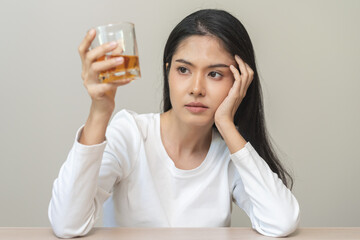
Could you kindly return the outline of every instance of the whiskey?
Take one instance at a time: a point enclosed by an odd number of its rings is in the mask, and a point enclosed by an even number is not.
[[[107,71],[103,72],[99,74],[99,78],[102,83],[106,83],[124,79],[133,79],[141,77],[139,62],[138,56],[132,55],[133,56],[127,55],[106,55],[96,60],[98,61],[102,61],[107,60],[113,58],[122,57],[124,58],[124,62],[116,67]]]

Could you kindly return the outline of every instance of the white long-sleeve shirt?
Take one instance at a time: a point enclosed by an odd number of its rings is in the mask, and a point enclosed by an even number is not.
[[[56,235],[64,238],[84,235],[89,232],[99,217],[104,201],[104,226],[125,227],[230,227],[232,201],[246,212],[252,223],[253,228],[262,234],[270,236],[286,236],[296,229],[299,219],[299,204],[291,192],[258,154],[249,142],[240,150],[232,155],[217,131],[213,130],[211,145],[206,157],[200,166],[191,170],[178,169],[168,155],[162,143],[160,132],[160,114],[139,114],[125,109],[116,114],[107,129],[106,140],[100,144],[90,146],[82,145],[78,141],[83,128],[79,128],[74,144],[53,185],[52,197],[49,206],[49,218]]]

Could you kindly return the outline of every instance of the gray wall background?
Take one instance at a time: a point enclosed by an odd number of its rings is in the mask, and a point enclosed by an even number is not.
[[[37,0],[32,1],[0,0],[0,73],[1,79],[0,102],[0,226],[48,226],[47,209],[51,194],[52,184],[73,143],[76,130],[85,122],[91,101],[82,85],[80,59],[77,52],[78,46],[88,29],[101,24],[125,20],[135,22],[143,78],[119,89],[116,99],[116,111],[125,108],[142,113],[160,111],[162,88],[161,59],[165,42],[172,28],[185,16],[201,8],[221,8],[229,11],[241,20],[247,29],[253,42],[263,89],[267,126],[285,164],[294,173],[295,183],[293,191],[301,206],[301,227],[360,226],[360,162],[359,152],[360,54],[360,1],[308,0],[303,1],[285,0],[247,0],[227,1],[223,0],[141,1],[106,0],[100,1],[89,0],[65,1]],[[232,226],[250,226],[247,216],[235,206]]]

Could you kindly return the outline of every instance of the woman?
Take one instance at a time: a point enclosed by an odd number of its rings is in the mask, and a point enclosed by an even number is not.
[[[292,179],[284,169],[271,148],[266,134],[259,78],[256,70],[254,53],[250,39],[243,25],[229,13],[221,10],[200,10],[188,16],[177,25],[171,33],[165,47],[164,56],[164,113],[140,114],[122,109],[107,126],[115,106],[114,97],[118,86],[126,84],[132,80],[124,80],[113,83],[99,84],[98,73],[114,67],[123,62],[122,58],[100,62],[95,60],[116,48],[116,44],[106,44],[90,51],[88,49],[96,34],[93,30],[89,32],[79,47],[79,51],[83,65],[82,79],[93,101],[87,123],[79,129],[73,146],[54,184],[52,198],[49,207],[49,217],[56,236],[69,237],[85,235],[93,226],[99,216],[103,204],[106,200],[104,222],[106,226],[141,227],[230,227],[232,200],[248,214],[253,226],[259,233],[270,236],[286,236],[296,229],[299,219],[299,207],[297,201],[288,188],[292,185]]]

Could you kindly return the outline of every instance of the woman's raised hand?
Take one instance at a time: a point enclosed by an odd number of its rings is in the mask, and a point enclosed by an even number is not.
[[[81,58],[82,64],[82,72],[81,76],[83,80],[83,83],[87,90],[92,100],[92,107],[91,111],[107,113],[111,115],[114,109],[115,105],[114,97],[115,97],[117,87],[129,83],[131,79],[120,80],[109,83],[100,83],[99,76],[100,72],[106,71],[111,69],[123,63],[124,59],[120,57],[102,61],[96,61],[101,57],[105,56],[105,54],[112,51],[117,47],[117,43],[115,42],[106,43],[102,45],[91,50],[89,48],[96,35],[96,31],[92,28],[87,34],[81,43],[78,49]]]
[[[240,57],[236,55],[235,59],[239,67],[240,71],[231,64],[230,69],[234,76],[234,83],[228,94],[228,95],[220,105],[217,110],[215,114],[215,122],[217,126],[223,123],[232,123],[236,112],[241,103],[244,98],[249,87],[252,81],[254,76],[254,72],[247,63],[244,62]]]

